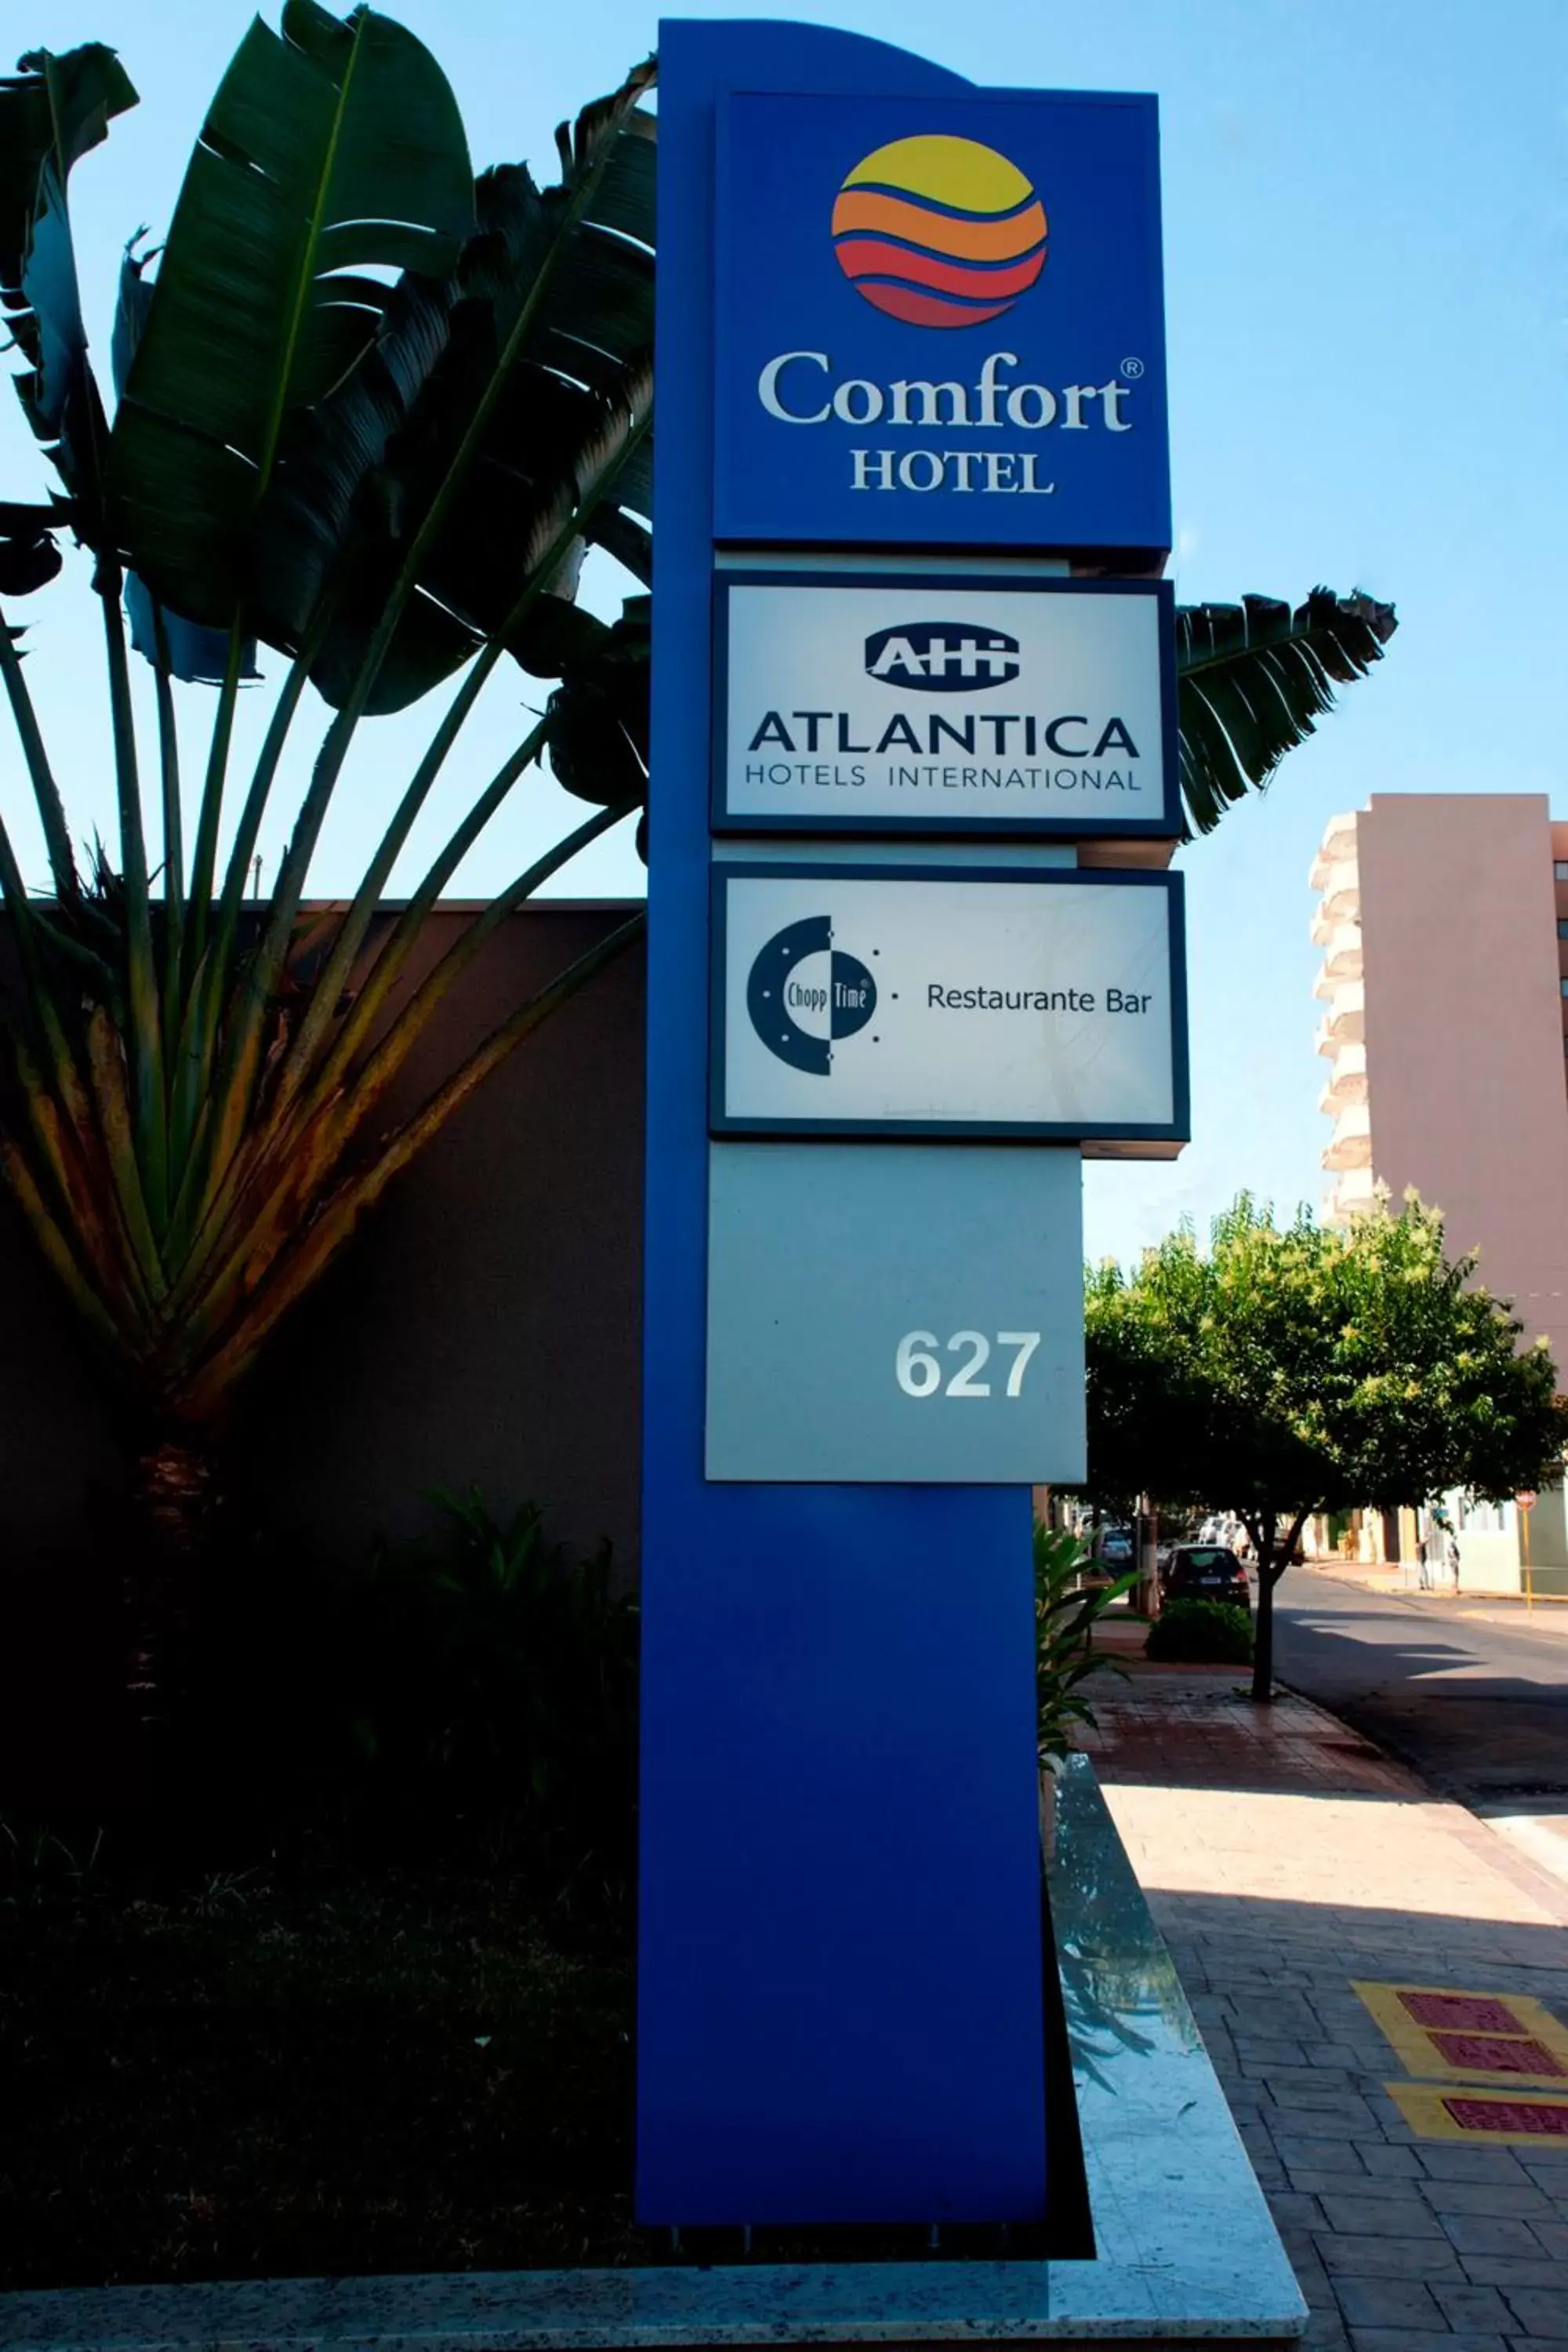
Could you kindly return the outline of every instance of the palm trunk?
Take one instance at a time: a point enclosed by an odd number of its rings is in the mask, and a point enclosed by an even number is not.
[[[132,1517],[124,1585],[129,1636],[127,1691],[137,1721],[148,1734],[168,1722],[174,1673],[196,1621],[203,1558],[209,1541],[220,1497],[216,1446],[204,1433],[178,1427],[159,1432],[135,1456],[131,1481]]]

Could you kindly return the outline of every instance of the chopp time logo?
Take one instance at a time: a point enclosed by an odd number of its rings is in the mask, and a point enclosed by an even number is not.
[[[765,942],[753,960],[747,984],[747,1011],[759,1039],[775,1056],[796,1069],[826,1076],[831,1072],[834,1040],[851,1036],[869,1024],[877,1008],[877,988],[871,972],[858,959],[833,944],[831,919],[820,916],[795,921]]]
[[[837,263],[863,299],[907,325],[941,329],[963,328],[1000,318],[1037,283],[1046,261],[1047,225],[1044,207],[1026,176],[1001,152],[973,139],[946,134],[924,134],[895,140],[866,155],[846,176],[836,201],[831,226]]]

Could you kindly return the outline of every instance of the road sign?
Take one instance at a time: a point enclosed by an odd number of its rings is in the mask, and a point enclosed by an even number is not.
[[[1172,588],[1164,582],[1082,582],[1016,572],[1001,577],[858,574],[849,569],[805,572],[727,572],[715,577],[714,827],[720,831],[1173,837],[1180,833]]]
[[[909,1145],[892,1153],[871,1147],[778,1143],[764,1150],[716,1143],[710,1155],[706,1475],[713,1480],[916,1485],[1079,1483],[1085,1475],[1080,1160],[1076,1151]]]
[[[1058,546],[1163,551],[1171,543],[1154,100],[1133,96],[1047,93],[858,98],[737,93],[721,111],[717,223],[717,537],[756,543]]]
[[[1100,873],[1070,867],[735,863],[715,866],[711,1129],[716,1133],[1170,1141],[1186,1137],[1187,1102],[1181,877],[1162,872]]]

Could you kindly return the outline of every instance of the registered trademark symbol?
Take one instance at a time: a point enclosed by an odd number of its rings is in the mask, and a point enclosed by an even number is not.
[[[1131,380],[1136,380],[1142,377],[1145,372],[1142,359],[1136,357],[1124,358],[1121,364],[1121,374]]]

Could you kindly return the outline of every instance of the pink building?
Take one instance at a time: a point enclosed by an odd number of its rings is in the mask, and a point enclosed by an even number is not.
[[[1323,1162],[1332,1180],[1322,1202],[1325,1220],[1342,1221],[1385,1185],[1397,1202],[1409,1186],[1444,1212],[1451,1247],[1479,1250],[1479,1280],[1512,1303],[1530,1337],[1545,1336],[1568,1375],[1568,824],[1553,824],[1544,795],[1373,794],[1363,812],[1330,820],[1310,878],[1321,897],[1311,935],[1325,955],[1315,992],[1324,1004],[1317,1042],[1330,1066],[1321,1106],[1334,1122]],[[1520,1541],[1512,1506],[1490,1512],[1466,1543],[1466,1581],[1517,1586]],[[1532,1531],[1538,1555],[1565,1559],[1560,1492],[1537,1507]]]

